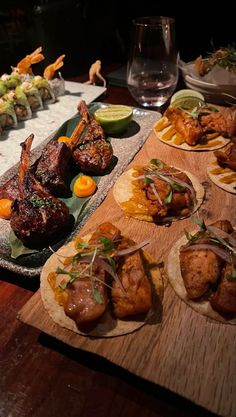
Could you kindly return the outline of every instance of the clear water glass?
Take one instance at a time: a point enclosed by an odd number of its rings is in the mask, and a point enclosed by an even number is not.
[[[141,105],[145,107],[155,108],[159,108],[164,105],[174,92],[178,79],[178,56],[175,45],[175,22],[173,18],[167,17],[143,17],[133,21],[131,46],[128,60],[127,73],[127,83],[129,91],[135,100]]]

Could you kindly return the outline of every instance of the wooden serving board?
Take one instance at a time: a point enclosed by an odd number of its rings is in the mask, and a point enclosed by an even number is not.
[[[28,324],[75,347],[96,353],[137,375],[162,386],[217,414],[227,417],[236,417],[236,326],[221,324],[198,314],[179,299],[167,282],[165,282],[162,323],[153,325],[146,325],[134,333],[109,339],[83,337],[61,328],[53,322],[44,310],[39,290],[19,313],[19,319]],[[221,219],[229,219],[236,225],[235,196],[215,186],[207,177],[206,170],[208,162],[212,157],[212,152],[191,152],[179,150],[162,143],[151,133],[144,146],[136,156],[132,164],[145,163],[154,158],[158,158],[170,164],[196,175],[204,186],[206,191],[206,198],[199,211],[199,215],[209,222]],[[104,221],[111,221],[116,225],[126,234],[138,242],[148,237],[152,240],[147,250],[158,262],[166,259],[172,244],[183,235],[184,228],[191,230],[195,229],[195,225],[188,219],[172,223],[170,227],[160,226],[125,217],[121,209],[116,205],[111,191],[100,207],[96,210],[82,230],[81,234],[85,234],[93,231],[94,227]]]

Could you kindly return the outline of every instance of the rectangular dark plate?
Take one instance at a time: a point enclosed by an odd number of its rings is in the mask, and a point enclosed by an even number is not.
[[[108,174],[101,177],[99,182],[97,191],[88,203],[78,218],[71,233],[63,240],[61,240],[52,245],[54,250],[57,250],[64,242],[72,239],[73,235],[79,231],[93,212],[102,202],[105,198],[110,188],[112,187],[116,180],[122,173],[146,140],[155,122],[161,117],[160,113],[137,108],[133,108],[133,119],[128,128],[121,136],[110,138],[114,154],[114,161],[112,169]],[[16,259],[11,258],[11,249],[9,243],[10,223],[6,220],[0,219],[0,266],[16,273],[30,277],[39,275],[42,267],[51,253],[49,249],[45,248],[36,253],[24,255]],[[68,134],[71,130],[78,122],[80,115],[76,116],[68,120],[52,135],[46,139],[36,148],[32,152],[32,164],[41,154],[42,150],[49,141],[55,137]],[[16,164],[5,173],[0,179],[0,186],[17,173],[18,164]],[[107,106],[101,103],[94,103],[89,106],[92,113],[101,107]]]

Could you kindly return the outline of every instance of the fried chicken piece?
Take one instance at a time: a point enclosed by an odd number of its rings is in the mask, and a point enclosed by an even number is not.
[[[220,276],[221,270],[222,261],[215,253],[210,250],[205,249],[197,250],[192,250],[190,246],[187,250],[180,252],[180,264],[181,272],[186,290],[189,298],[192,299],[197,299],[203,296],[209,289],[211,285],[217,282]]]
[[[188,243],[188,244],[182,247],[180,251],[180,263],[181,273],[188,296],[191,299],[198,299],[203,296],[219,281],[224,261],[210,249],[202,249],[196,250],[192,249],[192,245]],[[227,220],[221,220],[210,225],[230,234],[233,230],[231,223]],[[209,237],[203,232],[198,232],[199,237],[195,244],[205,244],[209,243]]]
[[[225,268],[222,273],[222,278],[215,293],[210,299],[210,303],[212,306],[212,308],[222,314],[236,314],[236,279],[230,280],[229,276],[231,276],[232,272],[232,265],[227,264]]]
[[[202,127],[204,132],[217,132],[223,136],[227,138],[231,138],[236,136],[236,105],[229,108],[225,108],[220,111],[216,112],[214,111],[210,112],[206,115],[200,115],[200,123]]]
[[[219,165],[224,168],[229,168],[233,170],[234,171],[236,171],[236,143],[234,142],[232,142],[226,147],[224,151],[222,151],[218,150],[214,152],[214,154],[216,157]]]
[[[140,188],[146,192],[146,196],[148,200],[149,206],[149,214],[153,216],[154,221],[159,221],[168,215],[172,216],[172,215],[176,216],[187,215],[193,207],[194,203],[193,199],[190,192],[187,188],[179,189],[172,189],[171,185],[168,182],[157,176],[152,176],[152,183],[147,183],[142,179],[139,180],[139,184]],[[172,175],[168,175],[169,179],[174,181],[179,180],[188,184],[192,186],[191,181],[185,173],[178,171],[172,167],[164,166],[163,171],[168,174],[174,174]],[[150,172],[149,169],[144,169],[143,174],[147,176]],[[171,194],[171,199],[167,202],[165,201],[170,192]],[[158,173],[161,175],[162,173],[161,169]]]
[[[164,114],[170,121],[173,126],[178,133],[184,138],[185,142],[191,146],[196,145],[203,136],[203,130],[198,120],[193,118],[185,112],[178,108],[171,106],[169,106]]]
[[[117,273],[122,283],[123,288],[115,281],[113,281],[112,288],[112,299],[114,310],[114,315],[118,318],[124,318],[142,313],[147,313],[150,309],[152,305],[152,295],[150,282],[147,276],[140,251],[135,252],[124,256],[119,262]],[[130,240],[124,238],[119,246],[119,250],[130,247],[135,243]]]

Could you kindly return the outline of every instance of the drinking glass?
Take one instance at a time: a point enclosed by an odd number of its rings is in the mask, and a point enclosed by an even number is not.
[[[178,71],[177,52],[175,46],[175,22],[173,18],[167,17],[142,17],[133,21],[133,26],[131,46],[128,60],[127,73],[127,83],[129,91],[135,100],[141,105],[145,107],[153,107],[160,108],[170,97],[174,92],[178,79]]]

